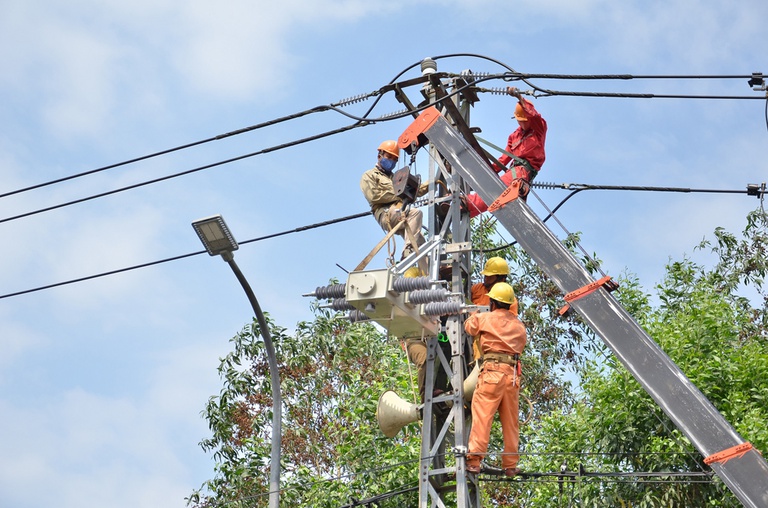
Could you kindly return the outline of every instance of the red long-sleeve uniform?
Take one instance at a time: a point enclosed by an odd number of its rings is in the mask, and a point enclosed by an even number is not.
[[[545,162],[545,148],[547,129],[547,123],[530,102],[524,100],[520,102],[528,120],[527,128],[525,131],[520,127],[510,134],[507,142],[506,151],[528,162],[535,171],[530,175],[528,169],[518,163],[510,156],[502,154],[493,168],[497,173],[501,172],[507,165],[513,162],[510,168],[501,176],[501,180],[508,186],[518,177],[529,183]],[[477,194],[472,193],[467,196],[470,218],[486,211],[488,207]]]

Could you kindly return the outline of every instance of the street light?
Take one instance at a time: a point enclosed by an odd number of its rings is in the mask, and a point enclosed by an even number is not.
[[[271,458],[269,508],[279,508],[280,478],[280,450],[282,434],[281,427],[281,394],[279,373],[273,344],[266,320],[251,287],[235,262],[233,252],[239,248],[237,243],[220,214],[191,222],[193,227],[208,252],[211,256],[220,255],[230,266],[247,295],[259,323],[267,354],[273,394],[273,425]]]

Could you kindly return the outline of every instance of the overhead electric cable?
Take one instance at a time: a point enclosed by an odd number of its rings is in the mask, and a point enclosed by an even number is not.
[[[694,193],[699,192],[742,193],[749,193],[749,191],[678,188],[671,187],[629,186],[599,186],[583,184],[573,184],[533,183],[532,187],[541,187],[547,189],[554,189],[558,188],[569,189],[573,188],[572,192],[555,207],[544,220],[548,219],[567,201],[576,194],[585,190],[632,190]],[[3,299],[76,283],[107,276],[165,263],[201,254],[207,251],[195,252],[133,266],[51,284],[25,290],[0,295],[0,299]],[[261,237],[239,242],[241,245],[277,237],[292,233],[304,231],[338,223],[370,215],[370,211],[313,224]],[[507,245],[492,249],[486,249],[482,252],[492,252],[505,249],[517,243],[512,242]],[[763,194],[767,191],[764,186],[756,192]],[[11,219],[0,220],[3,222]]]
[[[403,70],[385,86],[376,91],[359,95],[328,105],[319,106],[279,118],[176,147],[84,172],[0,194],[0,198],[6,197],[107,170],[248,132],[318,112],[333,111],[355,120],[355,124],[267,149],[150,180],[129,186],[6,218],[0,219],[0,223],[26,217],[137,188],[259,155],[340,133],[354,128],[379,122],[399,119],[420,111],[432,105],[427,104],[412,110],[407,110],[372,119],[368,117],[384,93],[405,85],[396,81],[399,77],[421,63],[420,61]],[[611,97],[664,98],[754,99],[763,97],[709,96],[611,93],[595,92],[576,92],[554,91],[538,87],[527,81],[532,78],[565,79],[710,79],[718,78],[725,79],[750,77],[743,75],[704,75],[696,76],[674,75],[667,76],[657,75],[640,75],[636,76],[624,74],[602,75],[569,75],[518,73],[510,67],[495,59],[473,54],[453,54],[434,57],[438,59],[465,56],[485,59],[501,66],[510,72],[502,74],[477,74],[465,73],[460,76],[477,77],[449,93],[437,102],[446,100],[468,88],[490,79],[520,79],[542,95],[563,95]],[[338,107],[366,100],[371,97],[377,98],[363,116],[352,115]],[[408,86],[422,82],[426,77],[418,78],[406,81]],[[476,89],[483,92],[504,93],[502,89]],[[768,126],[768,103],[767,101],[766,120]]]
[[[580,191],[585,190],[611,190],[634,191],[668,192],[683,193],[711,193],[734,194],[745,194],[749,196],[754,195],[758,197],[766,192],[765,188],[755,184],[749,184],[745,190],[723,189],[689,188],[683,187],[646,186],[606,185],[599,185],[572,183],[567,183],[557,184],[548,182],[534,183],[530,185],[535,188],[552,189],[576,190]]]
[[[208,252],[205,250],[190,253],[132,266],[92,275],[51,284],[17,292],[0,295],[0,299],[23,295],[39,291],[86,281],[107,276],[166,263],[202,254]],[[244,241],[238,243],[242,245],[260,241],[298,232],[305,231],[370,215],[373,213],[369,211],[305,226]]]
[[[668,75],[644,75],[622,74],[552,74],[530,73],[508,73],[508,77],[531,79],[550,79],[573,80],[622,80],[645,79],[745,79],[749,79],[754,76],[750,75]]]
[[[545,89],[538,87],[533,87],[541,93],[536,97],[555,96],[567,96],[590,97],[613,98],[636,98],[651,99],[655,98],[674,99],[700,99],[723,100],[764,100],[764,97],[754,96],[737,96],[715,95],[697,95],[675,94],[630,93],[591,92],[579,92],[561,91]]]
[[[765,185],[759,186],[752,184],[748,185],[746,190],[706,189],[700,189],[676,187],[632,186],[620,186],[598,185],[568,183],[558,184],[546,182],[534,182],[530,184],[532,188],[553,189],[563,189],[572,191],[552,209],[542,221],[545,223],[571,198],[580,192],[587,190],[613,190],[636,191],[668,192],[689,193],[717,193],[754,195],[760,198],[766,193]],[[486,253],[495,252],[506,249],[518,243],[514,241],[507,244],[491,249],[484,249],[478,250]]]
[[[80,203],[115,194],[197,172],[230,163],[294,146],[357,128],[366,125],[363,123],[357,122],[347,126],[279,145],[277,145],[247,154],[198,167],[177,173],[161,177],[105,192],[40,209],[17,215],[0,219],[0,223],[3,223]]]
[[[0,198],[18,194],[138,162],[256,130],[312,114],[331,110],[359,121],[365,121],[384,93],[405,85],[395,81],[404,74],[423,63],[419,61],[405,68],[399,73],[385,86],[375,91],[358,95],[327,105],[317,106],[306,110],[214,136],[105,166],[11,191],[0,194]],[[762,73],[727,75],[644,75],[622,74],[582,74],[520,73],[498,60],[482,55],[470,53],[458,53],[436,56],[433,60],[461,57],[468,57],[482,59],[495,63],[509,71],[501,74],[482,73],[474,74],[470,71],[462,74],[476,79],[450,94],[454,95],[465,88],[475,86],[479,83],[488,79],[521,80],[542,93],[549,95],[563,95],[613,97],[661,98],[756,99],[763,99],[763,97],[745,96],[706,96],[643,94],[617,94],[598,92],[577,92],[553,91],[537,87],[527,81],[531,79],[588,80],[676,79],[753,79]],[[376,101],[361,118],[343,111],[340,107],[366,100],[371,97],[376,97]],[[409,80],[408,85],[420,83],[425,77]],[[392,118],[398,118],[414,113],[409,111]],[[498,90],[480,89],[487,92],[502,93]],[[768,126],[768,103],[767,101],[766,120]],[[424,108],[417,108],[417,112]]]
[[[252,126],[239,129],[205,139],[181,145],[173,148],[167,149],[142,156],[79,173],[0,194],[0,198],[2,198],[60,183],[82,177],[153,158],[200,145],[234,136],[308,115],[313,113],[325,111],[329,109],[334,109],[330,106],[320,106],[258,124]]]

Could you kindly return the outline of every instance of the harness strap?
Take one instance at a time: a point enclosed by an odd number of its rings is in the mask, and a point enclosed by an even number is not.
[[[506,155],[511,158],[514,163],[513,166],[522,166],[531,174],[530,181],[538,174],[538,170],[534,168],[528,160],[517,156],[510,152],[482,138],[475,136],[477,140]],[[523,141],[532,135],[534,131],[529,131],[509,149],[513,149],[520,145]]]

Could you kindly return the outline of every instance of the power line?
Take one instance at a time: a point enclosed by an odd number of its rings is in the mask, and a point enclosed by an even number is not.
[[[557,184],[548,182],[533,182],[530,187],[545,189],[561,189],[572,191],[552,209],[542,221],[545,223],[569,200],[577,194],[586,190],[611,190],[634,191],[657,192],[696,193],[714,193],[754,195],[761,199],[766,195],[766,183],[759,185],[753,184],[749,184],[745,190],[705,189],[699,189],[679,187],[635,186],[621,186],[599,185],[568,183]],[[504,245],[490,249],[482,249],[482,252],[489,253],[500,251],[508,248],[518,243],[514,241]]]
[[[546,189],[554,189],[559,188],[572,189],[572,192],[555,207],[544,220],[545,222],[574,195],[585,190],[635,190],[665,192],[684,192],[691,193],[704,192],[737,193],[752,195],[747,191],[710,189],[701,189],[666,187],[656,187],[644,186],[640,187],[626,186],[599,186],[584,184],[575,184],[533,183],[533,187],[541,186]],[[119,269],[24,290],[0,295],[0,299],[8,298],[36,292],[125,272],[166,263],[205,253],[203,250]],[[371,215],[370,211],[303,226],[297,228],[239,242],[242,245],[327,226]],[[505,249],[517,243],[512,242],[508,245],[488,250],[483,252],[492,252]],[[766,192],[764,184],[760,191],[761,195]],[[11,219],[5,219],[0,222],[6,221]]]
[[[656,186],[597,185],[574,183],[566,183],[558,184],[547,182],[543,182],[537,183],[535,182],[530,185],[535,188],[550,189],[555,189],[559,188],[567,190],[611,190],[634,191],[668,192],[683,193],[710,193],[741,194],[754,195],[758,197],[766,193],[765,184],[762,187],[756,184],[748,184],[747,188],[743,190],[715,189]]]
[[[132,185],[2,219],[0,223],[7,222],[138,188],[171,179],[297,145],[350,130],[354,128],[384,121],[399,119],[424,109],[427,105],[414,110],[395,113],[373,119],[367,118],[384,93],[423,82],[424,76],[396,84],[398,78],[421,63],[417,62],[403,70],[388,84],[376,91],[362,94],[327,105],[318,106],[292,114],[197,141],[79,173],[0,194],[0,198],[18,194],[97,173],[219,140],[231,137],[319,112],[334,111],[355,120],[354,124],[247,154],[173,174],[149,180]],[[474,54],[454,54],[434,57],[438,59],[465,56],[484,59],[506,68],[509,72],[501,74],[464,74],[476,80],[453,91],[441,100],[447,100],[465,89],[491,79],[522,80],[543,96],[561,95],[595,97],[732,99],[762,99],[762,97],[669,95],[659,94],[635,94],[623,93],[555,91],[542,88],[532,84],[527,80],[538,78],[547,79],[616,80],[645,79],[742,79],[753,78],[760,73],[749,75],[647,75],[613,74],[591,75],[518,73],[504,63],[491,58]],[[376,101],[363,116],[355,116],[339,108],[356,103],[376,96]],[[482,92],[504,93],[503,89],[477,89]],[[767,101],[766,120],[768,126],[768,105]]]
[[[232,158],[186,170],[178,173],[172,174],[105,192],[66,202],[17,215],[0,219],[0,223],[8,222],[80,203],[115,194],[171,179],[219,166],[290,147],[326,137],[357,128],[365,125],[364,123],[358,122],[343,127],[304,138],[263,149],[258,151]]]
[[[178,151],[234,136],[283,122],[289,120],[330,109],[330,106],[320,106],[282,117],[248,127],[242,128],[226,133],[152,153],[142,156],[75,174],[8,192],[0,194],[0,198],[6,197],[37,189],[105,171],[119,167],[146,160]]]
[[[36,292],[57,287],[68,285],[117,274],[166,263],[202,254],[208,252],[205,250],[194,252],[123,268],[65,281],[16,292],[0,295],[0,299],[8,298]],[[370,211],[304,226],[273,234],[247,240],[238,243],[242,245],[273,238],[297,232],[305,231],[363,217],[371,214]]]

